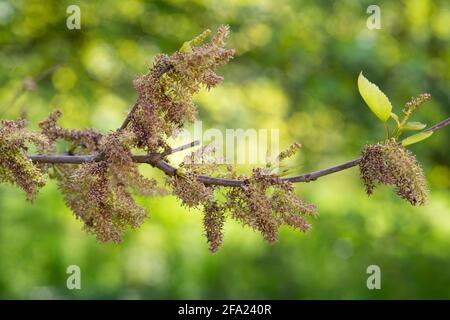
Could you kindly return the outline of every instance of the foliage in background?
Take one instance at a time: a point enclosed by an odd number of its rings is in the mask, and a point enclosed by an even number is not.
[[[353,158],[364,144],[377,142],[382,124],[375,124],[354,88],[354,76],[362,70],[376,83],[382,84],[394,107],[417,92],[430,92],[434,98],[417,112],[416,120],[426,124],[440,121],[448,115],[449,59],[448,5],[446,1],[381,1],[382,30],[369,30],[365,27],[367,2],[341,1],[330,4],[324,1],[199,1],[194,2],[172,1],[130,1],[126,7],[121,1],[113,1],[107,6],[95,1],[82,2],[82,31],[70,31],[65,28],[65,8],[72,3],[62,1],[32,2],[1,2],[0,31],[0,95],[2,118],[16,118],[23,112],[33,124],[58,107],[65,113],[61,121],[66,127],[99,127],[103,133],[118,127],[135,95],[130,83],[145,63],[152,64],[155,53],[175,51],[184,40],[208,27],[228,23],[233,31],[230,46],[237,49],[237,59],[221,72],[227,80],[219,89],[197,96],[201,116],[210,126],[270,128],[280,128],[280,141],[301,141],[304,151],[289,162],[296,172],[313,170]],[[383,187],[369,200],[361,189],[357,170],[349,170],[297,188],[305,198],[320,204],[321,220],[310,233],[300,236],[286,229],[281,232],[282,241],[273,246],[265,245],[260,238],[232,223],[225,224],[224,236],[228,246],[214,256],[209,255],[203,242],[201,216],[194,212],[186,214],[172,198],[138,201],[141,205],[151,208],[152,223],[145,223],[139,233],[127,235],[120,246],[98,246],[94,237],[86,238],[58,195],[55,185],[49,184],[31,207],[16,190],[4,187],[0,188],[0,296],[5,297],[41,297],[64,296],[89,297],[206,298],[224,297],[235,298],[416,298],[447,297],[450,280],[448,248],[450,241],[448,150],[442,147],[449,138],[447,129],[424,144],[411,147],[419,159],[427,159],[423,165],[430,180],[430,202],[428,206],[413,209],[406,203],[400,203]],[[9,103],[26,77],[36,75],[57,62],[64,64],[9,108]],[[368,291],[365,285],[366,266],[377,263],[382,269],[382,291]],[[83,276],[81,292],[65,289],[66,266],[80,264]]]

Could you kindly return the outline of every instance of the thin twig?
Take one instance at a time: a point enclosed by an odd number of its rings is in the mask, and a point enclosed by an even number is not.
[[[127,126],[131,120],[131,118],[134,113],[136,109],[139,105],[140,101],[139,97],[131,108],[122,124],[118,130],[124,130]]]
[[[94,162],[103,160],[103,156],[100,152],[99,154],[89,155],[71,155],[67,154],[59,155],[28,155],[27,157],[33,161],[39,163],[66,164],[80,164],[88,162]],[[151,153],[147,155],[133,155],[132,157],[134,162],[139,163],[147,163],[154,162],[167,156],[186,149],[191,148],[200,144],[199,140],[196,140],[189,143],[172,149],[168,149],[161,153]]]
[[[355,166],[359,164],[361,160],[361,158],[357,158],[359,159],[352,160],[339,165],[338,165],[324,169],[301,175],[283,178],[284,179],[290,182],[296,183],[297,182],[307,182],[315,180],[320,177],[327,175],[347,169]]]
[[[174,148],[170,148],[163,152],[161,155],[164,157],[168,155],[174,154],[174,153],[182,151],[200,145],[200,141],[198,139],[187,144]]]
[[[425,132],[429,132],[430,131],[434,132],[450,124],[450,117],[436,124],[431,127],[424,130]]]
[[[102,161],[102,155],[88,155],[82,156],[60,155],[48,156],[50,155],[28,155],[28,158],[37,163],[68,164],[80,164],[95,161]],[[302,182],[308,182],[329,174],[341,171],[352,167],[358,165],[361,159],[357,159],[336,166],[306,174],[282,178],[282,180],[288,181],[293,183]],[[162,154],[150,154],[148,155],[133,155],[133,161],[137,163],[147,163],[159,169],[169,176],[173,176],[177,174],[177,169],[160,158]],[[246,180],[218,178],[204,175],[198,175],[197,180],[205,184],[211,185],[230,186],[240,186],[244,184]]]

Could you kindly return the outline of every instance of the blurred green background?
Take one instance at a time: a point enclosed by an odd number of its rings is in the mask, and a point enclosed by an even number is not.
[[[229,46],[237,49],[237,57],[219,71],[225,76],[224,84],[210,92],[201,92],[196,99],[204,126],[219,128],[279,128],[283,148],[298,140],[304,147],[291,164],[297,172],[307,172],[355,158],[364,144],[375,142],[384,136],[382,125],[363,103],[356,86],[357,75],[361,70],[389,96],[397,113],[411,96],[424,92],[432,93],[433,99],[417,112],[414,119],[431,125],[449,116],[450,9],[448,1],[413,0],[403,1],[320,1],[270,0],[66,1],[0,1],[0,111],[2,120],[27,115],[33,128],[56,107],[65,112],[61,123],[69,127],[96,127],[105,132],[117,128],[136,96],[131,80],[145,72],[158,52],[171,53],[206,28],[216,29],[220,24],[230,24],[232,32]],[[83,231],[81,222],[75,220],[52,181],[43,189],[34,203],[27,203],[21,190],[0,185],[0,298],[270,298],[274,299],[335,298],[450,298],[450,207],[449,130],[443,129],[423,143],[410,147],[424,166],[431,190],[429,204],[416,208],[397,198],[390,188],[379,188],[371,199],[365,195],[357,168],[325,177],[313,183],[297,185],[298,193],[318,206],[320,214],[309,233],[303,235],[283,227],[278,244],[269,246],[260,235],[231,221],[226,222],[224,247],[215,255],[208,253],[199,212],[185,210],[174,197],[139,199],[149,210],[151,216],[140,229],[128,231],[122,244],[101,244]],[[27,77],[36,76],[56,64],[60,65],[40,81],[36,89],[23,95],[11,107],[11,102]],[[81,7],[81,30],[67,30],[66,9],[71,3]],[[381,266],[382,290],[368,290],[366,268],[373,264]],[[381,7],[381,30],[369,30],[366,26],[367,8],[372,3]],[[81,267],[81,290],[68,290],[66,269],[70,264]]]

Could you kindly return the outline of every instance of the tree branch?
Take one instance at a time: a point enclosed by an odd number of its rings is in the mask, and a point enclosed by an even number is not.
[[[445,127],[446,126],[450,124],[450,117],[436,124],[431,127],[424,130],[426,132],[430,131],[434,132]]]
[[[28,158],[37,163],[65,164],[81,164],[87,162],[97,162],[103,160],[103,154],[98,154],[92,155],[27,155]],[[133,155],[132,157],[134,162],[139,163],[149,163],[157,159],[161,159],[167,156],[186,149],[191,148],[200,144],[199,140],[195,140],[187,144],[172,149],[168,149],[160,153],[153,153],[146,155]]]
[[[134,112],[139,105],[140,100],[139,97],[129,111],[125,119],[122,124],[118,130],[122,130],[125,129],[131,120],[131,118]]]
[[[198,145],[200,141],[194,141],[190,143],[173,149],[169,149],[161,153],[156,153],[145,155],[133,155],[133,160],[137,163],[147,163],[159,169],[169,176],[176,176],[178,169],[163,160],[164,156]],[[63,155],[28,155],[28,158],[35,162],[40,163],[67,164],[80,164],[93,161],[101,161],[104,157],[100,154],[96,155],[85,155],[81,156]],[[361,159],[359,158],[332,167],[304,174],[288,177],[283,177],[282,180],[294,183],[312,181],[324,176],[351,168],[358,165]],[[244,185],[246,180],[218,178],[204,175],[196,175],[197,180],[205,184],[210,185],[228,186],[235,187]],[[443,128],[450,124],[450,117],[425,130],[434,132]]]
[[[168,149],[162,153],[160,154],[164,157],[168,155],[174,154],[174,153],[178,152],[200,145],[200,141],[199,140],[195,140],[190,143],[174,148],[170,148]]]

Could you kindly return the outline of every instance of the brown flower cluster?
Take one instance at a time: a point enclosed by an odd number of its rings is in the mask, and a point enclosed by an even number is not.
[[[144,177],[139,171],[138,166],[133,160],[131,150],[135,138],[132,132],[125,130],[120,132],[110,134],[104,137],[100,144],[100,151],[104,156],[103,162],[107,163],[108,171],[108,175],[115,185],[122,185],[132,190],[136,194],[147,196],[154,195],[161,195],[166,193],[165,190],[158,186],[158,184],[156,180]]]
[[[207,205],[214,200],[214,192],[217,186],[208,186],[197,180],[195,176],[202,174],[206,175],[215,174],[219,174],[220,169],[224,166],[218,163],[219,161],[213,157],[214,147],[209,145],[200,148],[185,157],[182,163],[180,163],[178,173],[175,177],[168,179],[168,182],[171,186],[173,194],[177,196],[182,202],[182,204],[190,208],[198,208],[203,205]]]
[[[182,202],[182,204],[190,208],[198,208],[203,210],[204,215],[203,222],[206,238],[211,252],[215,252],[221,247],[223,240],[223,229],[228,208],[227,203],[217,200],[217,193],[221,191],[220,187],[213,185],[206,185],[195,178],[199,175],[213,175],[224,178],[237,178],[237,174],[235,170],[232,166],[222,164],[222,160],[214,156],[215,150],[215,145],[206,145],[186,156],[180,167],[178,175],[168,180],[168,182],[171,186],[173,194],[177,196]]]
[[[252,176],[246,180],[245,185],[241,188],[232,188],[227,194],[227,207],[230,211],[232,217],[245,225],[247,225],[260,232],[268,242],[275,242],[278,238],[278,230],[281,225],[285,224],[301,231],[306,231],[310,229],[310,225],[306,219],[309,216],[317,216],[316,206],[308,203],[294,193],[294,187],[291,183],[282,180],[276,175],[272,175],[264,174],[262,169],[255,169]]]
[[[54,168],[58,185],[64,196],[67,204],[73,211],[76,217],[84,222],[85,229],[95,234],[98,240],[104,242],[119,242],[123,233],[127,226],[136,227],[142,224],[147,214],[145,209],[136,203],[131,192],[135,194],[150,195],[162,194],[164,191],[155,180],[146,178],[140,174],[137,164],[133,160],[131,152],[136,140],[134,133],[130,130],[123,130],[104,135],[92,129],[80,130],[61,128],[57,123],[62,113],[57,111],[50,115],[48,119],[40,123],[43,135],[53,143],[60,139],[70,142],[72,146],[71,151],[80,154],[99,154],[99,161],[77,165],[59,165]]]
[[[204,36],[197,38],[190,42],[189,50],[180,50],[170,56],[164,55],[159,55],[149,73],[137,78],[133,83],[139,94],[139,105],[132,117],[131,126],[137,138],[137,147],[144,147],[150,152],[156,152],[166,147],[166,138],[172,136],[175,130],[183,128],[185,121],[195,121],[196,109],[192,99],[193,95],[200,90],[201,85],[211,88],[221,82],[222,78],[215,73],[215,69],[229,61],[234,56],[234,50],[225,48],[225,41],[229,34],[229,28],[222,25],[210,42],[203,45],[199,45]]]
[[[182,204],[189,208],[198,208],[204,211],[203,223],[210,252],[216,252],[222,244],[223,236],[223,228],[225,220],[225,215],[226,207],[215,199],[215,190],[220,189],[215,186],[208,186],[197,180],[193,173],[179,175],[167,181],[171,186],[173,194],[181,200]]]
[[[217,164],[218,160],[210,156],[215,150],[208,146],[188,155],[180,166],[184,171],[170,181],[174,194],[181,199],[183,204],[189,207],[194,207],[202,209],[204,213],[204,227],[207,240],[211,252],[217,251],[222,244],[224,223],[227,216],[260,232],[266,240],[273,243],[277,240],[279,227],[285,224],[301,231],[310,230],[310,225],[307,220],[308,217],[317,215],[316,207],[308,203],[294,193],[294,185],[273,174],[269,174],[266,168],[255,168],[251,177],[239,176],[233,167]],[[196,179],[195,175],[209,174],[213,173],[223,178],[238,178],[244,181],[244,186],[226,189],[222,187],[206,185]],[[298,148],[298,144],[283,152],[284,158],[292,155]]]
[[[136,228],[142,224],[147,214],[146,210],[136,203],[130,191],[140,194],[153,195],[162,192],[156,181],[145,178],[139,173],[137,165],[133,161],[130,151],[127,144],[130,139],[117,132],[106,136],[101,140],[99,149],[103,157],[102,161],[86,163],[79,166],[69,165],[58,167],[56,176],[59,187],[63,194],[68,205],[73,211],[76,217],[83,221],[87,230],[95,234],[100,242],[119,242],[126,227]]]
[[[57,179],[58,185],[64,196],[67,204],[73,211],[76,217],[83,221],[87,231],[94,233],[99,241],[104,242],[119,242],[123,232],[127,226],[136,227],[142,224],[146,216],[146,211],[135,202],[125,185],[121,184],[115,183],[110,179],[108,167],[105,162],[91,162],[76,167],[68,165],[58,166],[57,173]]]
[[[39,127],[42,129],[42,134],[46,136],[51,143],[53,143],[59,139],[65,140],[73,143],[73,148],[72,152],[77,151],[81,151],[83,150],[89,152],[96,152],[99,150],[100,142],[103,136],[101,133],[91,128],[82,130],[70,129],[63,128],[57,124],[58,120],[62,115],[62,111],[57,110],[52,112],[47,119],[39,123]]]
[[[216,200],[211,202],[204,205],[204,209],[203,226],[204,224],[205,234],[209,247],[210,252],[214,253],[222,246],[223,242],[223,231],[225,220],[225,211]]]
[[[38,153],[42,153],[46,151],[51,147],[46,137],[38,133],[30,131],[27,129],[25,120],[22,119],[17,121],[2,121],[0,125],[0,182],[7,182],[18,186],[26,192],[28,200],[32,200],[40,188],[45,185],[45,181],[44,172],[25,156],[30,145],[35,147]]]
[[[316,207],[308,203],[295,194],[293,184],[282,179],[277,175],[271,173],[273,168],[256,168],[250,177],[238,174],[235,167],[224,164],[222,159],[216,157],[216,148],[213,144],[200,148],[188,155],[180,165],[176,175],[167,181],[171,188],[174,195],[179,198],[186,207],[202,209],[204,215],[203,220],[205,233],[210,251],[215,253],[223,243],[223,229],[226,218],[229,217],[260,232],[267,241],[272,242],[277,241],[279,228],[283,225],[287,225],[302,231],[307,231],[311,227],[307,220],[308,217],[317,215]],[[238,179],[244,182],[244,186],[232,187],[223,187],[216,185],[207,185],[196,178],[203,175],[227,179]],[[301,144],[295,143],[286,150],[280,153],[278,159],[284,160],[299,150]]]
[[[159,55],[149,73],[136,79],[134,84],[139,94],[138,104],[131,115],[129,127],[106,135],[92,129],[78,130],[63,128],[57,124],[62,112],[56,111],[40,124],[43,134],[51,144],[60,139],[71,142],[70,154],[99,154],[98,162],[87,163],[80,165],[55,165],[55,176],[68,204],[78,218],[84,222],[86,229],[95,233],[100,241],[119,241],[126,226],[136,227],[141,224],[146,214],[144,209],[136,204],[130,192],[149,195],[164,193],[155,181],[142,176],[132,158],[131,149],[136,148],[143,149],[147,152],[156,152],[168,149],[166,139],[183,127],[185,121],[194,121],[196,110],[191,97],[199,90],[201,85],[211,88],[223,79],[214,72],[217,67],[226,63],[233,56],[234,51],[225,48],[225,41],[229,33],[228,27],[222,26],[208,44],[201,45],[206,33],[189,42],[179,51],[170,56]],[[174,178],[172,183],[173,191],[190,207],[197,206],[213,199],[212,189],[196,182],[187,176]],[[184,192],[188,184],[192,193]]]
[[[413,154],[395,141],[391,140],[384,144],[366,145],[363,150],[360,165],[360,170],[368,195],[372,194],[376,184],[394,185],[398,195],[409,202],[413,205],[417,204],[422,205],[426,203],[428,193],[428,189],[422,168]]]

